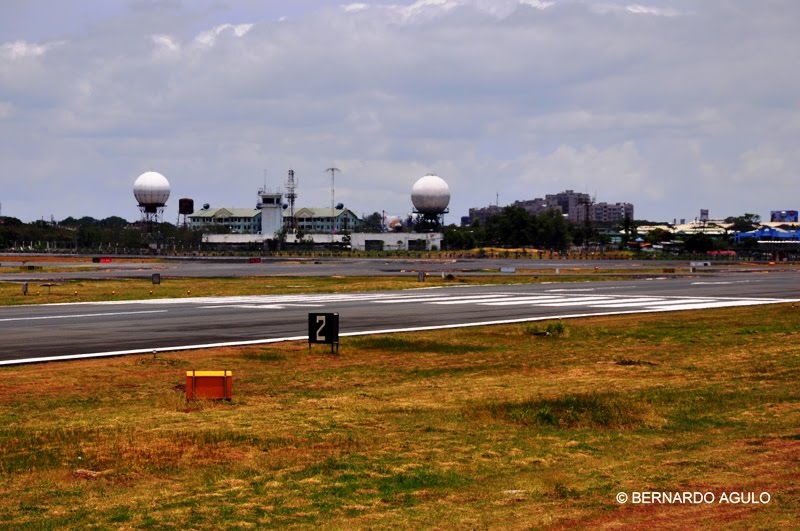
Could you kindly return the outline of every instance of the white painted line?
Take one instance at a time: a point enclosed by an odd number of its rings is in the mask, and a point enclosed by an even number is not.
[[[66,306],[108,306],[131,305],[196,305],[215,304],[219,305],[245,303],[282,303],[294,301],[308,301],[312,302],[333,301],[368,300],[385,298],[386,294],[374,293],[367,293],[363,294],[332,294],[266,295],[240,296],[196,297],[174,298],[162,298],[116,301],[102,301],[58,303],[35,305],[37,307]]]
[[[653,297],[635,297],[631,298],[613,298],[609,300],[598,303],[589,303],[586,305],[593,307],[613,307],[638,306],[650,304],[655,304],[667,302],[665,299]]]
[[[546,291],[550,292],[591,292],[596,290],[597,289],[593,287],[591,288],[570,288],[550,289]]]
[[[321,304],[310,304],[288,303],[281,304],[234,304],[224,305],[202,306],[203,309],[219,309],[226,308],[249,309],[284,309],[287,307],[312,307],[314,308],[324,306]]]
[[[0,360],[0,366],[7,365],[48,362],[51,361],[73,360],[141,354],[151,354],[215,348],[245,346],[292,341],[307,340],[309,336],[296,336],[290,337],[219,343],[178,346],[162,348],[139,349],[116,351],[59,356],[54,356],[16,360]]]
[[[671,310],[683,310],[706,309],[742,306],[749,306],[763,304],[763,302],[748,300],[742,300],[738,301],[722,301],[677,305],[667,307]],[[654,307],[660,310],[666,308],[659,305],[659,306]]]
[[[676,300],[667,300],[663,299],[659,300],[647,300],[643,299],[637,302],[619,301],[614,300],[597,304],[590,304],[594,307],[615,308],[631,307],[662,306],[689,304],[698,304],[716,301],[709,299],[696,299],[686,298],[688,299]]]
[[[740,280],[736,281],[702,281],[692,282],[691,285],[720,285],[741,284],[750,283],[750,280]]]
[[[438,302],[432,303],[439,305],[449,305],[473,303],[484,305],[505,305],[522,304],[544,300],[554,300],[563,299],[563,297],[557,296],[546,296],[517,297],[508,297],[510,296],[488,298],[481,300],[463,300],[461,299],[444,302]]]
[[[483,299],[492,299],[508,297],[508,295],[502,294],[486,294],[482,295],[462,295],[440,296],[419,297],[411,298],[396,298],[381,300],[375,300],[374,303],[385,304],[412,303],[434,303],[442,301],[450,301],[457,300],[467,302],[472,302]]]
[[[569,299],[562,296],[539,296],[535,297],[519,297],[503,300],[496,301],[481,302],[480,304],[488,306],[502,306],[519,305],[541,303],[564,301],[569,300]]]
[[[38,320],[65,319],[78,318],[103,317],[112,316],[145,314],[164,313],[168,310],[149,310],[147,311],[115,312],[103,313],[65,315],[45,316],[29,317],[7,318],[0,319],[0,322],[33,321]]]
[[[553,320],[653,313],[666,313],[685,309],[678,306],[672,306],[663,308],[650,308],[639,310],[570,314],[478,322],[403,328],[387,329],[342,333],[339,337],[352,337],[383,334],[416,332],[485,326],[489,326]],[[247,346],[294,341],[305,341],[309,337],[304,335],[287,337],[219,343],[191,345],[94,353],[10,360],[0,360],[0,366],[57,361],[62,361],[127,355],[163,353],[214,348]],[[731,303],[720,302],[720,307],[763,304],[798,303],[800,299],[766,299],[759,301],[731,301]]]
[[[594,297],[580,297],[565,299],[561,301],[546,301],[538,305],[545,307],[555,307],[574,306],[587,305],[591,303],[614,300],[609,297],[596,296]]]

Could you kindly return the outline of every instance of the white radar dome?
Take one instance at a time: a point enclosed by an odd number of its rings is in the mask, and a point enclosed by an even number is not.
[[[411,197],[413,205],[419,213],[430,215],[437,215],[445,212],[449,204],[450,196],[449,187],[445,181],[438,176],[429,174],[421,178],[413,185]]]
[[[170,186],[168,181],[162,174],[153,171],[149,171],[140,175],[136,180],[134,184],[134,195],[139,204],[143,206],[161,207],[165,205],[170,193]]]

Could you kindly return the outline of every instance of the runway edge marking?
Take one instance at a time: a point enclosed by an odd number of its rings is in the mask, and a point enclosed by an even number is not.
[[[127,350],[57,356],[10,360],[0,360],[0,366],[86,359],[142,354],[152,354],[216,348],[247,346],[294,341],[304,341],[308,339],[307,335],[229,342]],[[683,309],[663,308],[638,310],[569,314],[512,319],[415,327],[385,329],[340,333],[340,337],[350,337],[385,334],[430,331],[484,326],[488,326],[553,320],[625,315],[664,313],[687,310]],[[800,299],[775,299],[763,301],[759,303],[754,301],[751,305],[764,305],[788,303],[799,303]]]

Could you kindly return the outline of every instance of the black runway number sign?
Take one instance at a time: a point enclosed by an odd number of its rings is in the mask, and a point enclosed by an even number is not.
[[[338,354],[339,340],[339,313],[308,313],[308,335],[309,349],[312,344],[330,344],[332,354],[335,350]]]

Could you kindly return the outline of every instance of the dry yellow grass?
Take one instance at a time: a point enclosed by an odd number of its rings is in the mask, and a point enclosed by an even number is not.
[[[713,321],[696,312],[628,317],[601,317],[566,323],[568,333],[561,337],[532,336],[527,325],[343,339],[339,357],[302,343],[0,368],[0,472],[0,521],[10,527],[181,527],[478,528],[695,528],[699,527],[786,528],[800,516],[800,393],[796,385],[800,364],[800,313],[788,306],[715,310]],[[616,492],[646,491],[770,492],[773,502],[767,505],[619,505]],[[186,402],[183,388],[186,369],[233,369],[235,399],[230,403]]]

